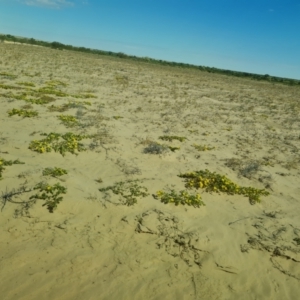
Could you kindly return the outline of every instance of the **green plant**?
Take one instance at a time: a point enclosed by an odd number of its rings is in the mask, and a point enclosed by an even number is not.
[[[193,133],[198,134],[199,131],[197,130],[188,130],[189,132],[193,134]]]
[[[52,86],[46,86],[41,88],[36,91],[38,93],[36,94],[41,94],[54,95],[60,97],[67,97],[68,95],[68,94],[63,92],[59,90],[54,89]]]
[[[68,174],[67,170],[60,168],[55,167],[53,168],[46,168],[44,169],[42,174],[44,175],[42,176],[47,176],[58,177],[63,175]]]
[[[67,105],[68,106],[71,108],[87,108],[85,107],[86,105],[90,106],[93,104],[89,101],[79,101],[71,100],[73,101],[69,101]]]
[[[168,146],[169,149],[173,152],[177,151],[175,150],[180,150],[180,147],[176,147]]]
[[[31,104],[26,104],[21,107],[21,108],[26,110],[30,110],[34,108],[33,107]]]
[[[114,116],[112,117],[116,120],[123,118],[122,116]]]
[[[34,83],[30,82],[18,82],[19,86],[20,85],[26,86],[33,87],[36,85]]]
[[[19,159],[15,160],[14,161],[10,160],[9,161],[4,159],[0,157],[0,179],[2,179],[2,173],[5,169],[5,166],[10,166],[14,164],[26,164],[23,162],[19,161]]]
[[[192,145],[196,150],[201,151],[207,151],[215,149],[215,147],[211,147],[204,145],[198,145],[194,144]]]
[[[70,95],[71,97],[76,98],[87,99],[91,98],[95,98],[97,97],[93,94],[89,93],[83,93],[81,94],[74,94]]]
[[[202,170],[194,172],[177,175],[180,177],[185,179],[186,185],[185,183],[186,188],[202,188],[209,192],[223,192],[232,195],[237,194],[247,196],[249,199],[250,203],[254,204],[256,202],[260,202],[260,196],[265,196],[270,195],[268,191],[262,189],[258,189],[251,187],[242,187],[233,182],[225,176],[210,171],[206,169],[207,170]]]
[[[78,121],[76,117],[69,115],[60,115],[56,117],[60,120],[61,120],[61,121],[65,126],[69,128],[78,125]]]
[[[160,136],[159,139],[166,141],[170,141],[177,140],[181,142],[185,141],[187,139],[186,137],[172,136]]]
[[[10,98],[14,98],[14,99],[26,101],[27,103],[36,104],[41,104],[39,105],[47,104],[56,100],[52,97],[48,95],[40,95],[36,94],[34,90],[28,90],[25,92],[20,93],[22,94],[16,94],[10,93],[9,96]],[[34,97],[36,98],[31,98]]]
[[[56,106],[52,105],[48,107],[48,110],[52,112],[63,112],[68,110],[72,108],[85,108],[86,110],[86,105],[91,106],[91,102],[87,101],[70,101],[67,103],[63,104],[59,106]]]
[[[120,74],[116,75],[115,74],[115,79],[117,83],[122,85],[124,86],[128,86],[129,82],[129,80],[128,76],[122,75],[118,75]]]
[[[49,134],[44,133],[40,134],[47,137],[40,140],[35,140],[30,143],[29,148],[30,150],[35,151],[40,153],[51,152],[53,148],[54,152],[59,152],[63,156],[68,152],[73,154],[77,154],[76,151],[79,152],[87,150],[80,141],[84,139],[91,138],[95,137],[92,135],[77,135],[70,132],[63,134],[53,133],[53,132]]]
[[[15,115],[22,116],[25,118],[26,117],[33,117],[38,115],[38,112],[36,111],[21,109],[17,109],[13,108],[13,109],[8,111],[8,115],[11,116]]]
[[[41,96],[37,99],[26,99],[25,101],[30,103],[39,105],[50,104],[48,103],[52,102],[56,101],[56,99],[48,95],[43,95]]]
[[[56,209],[58,204],[63,200],[63,197],[59,196],[62,194],[66,194],[67,190],[66,188],[62,186],[58,183],[52,186],[47,183],[41,182],[34,187],[34,191],[38,189],[41,192],[30,197],[30,199],[40,199],[45,200],[45,202],[42,206],[46,206],[50,213],[52,213]]]
[[[168,203],[174,203],[176,206],[180,204],[184,205],[187,204],[187,205],[196,207],[205,206],[205,204],[201,199],[201,195],[199,194],[193,195],[184,190],[180,190],[178,194],[175,190],[171,189],[170,192],[166,192],[159,190],[154,197],[160,199],[163,203],[167,204]]]
[[[1,71],[0,76],[10,79],[16,79],[17,77],[17,76],[6,72],[2,72]]]
[[[17,90],[21,88],[16,86],[4,84],[0,84],[0,88],[8,90],[9,89],[17,89]]]
[[[138,180],[129,180],[125,182],[118,182],[111,186],[104,188],[99,189],[100,192],[105,192],[106,194],[106,199],[108,195],[107,191],[111,190],[114,194],[119,195],[121,196],[120,200],[121,204],[129,206],[133,205],[137,203],[137,197],[145,197],[149,195],[147,192],[148,191],[146,187],[140,186],[137,183]]]
[[[67,84],[61,81],[57,80],[51,80],[44,83],[46,84],[46,85],[50,87],[54,87],[61,86],[66,87],[67,85]]]
[[[52,105],[48,107],[48,110],[51,112],[64,112],[70,109],[70,107],[66,104],[65,104],[58,106]]]

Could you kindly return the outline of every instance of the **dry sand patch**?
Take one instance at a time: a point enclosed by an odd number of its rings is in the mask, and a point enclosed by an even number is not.
[[[0,270],[0,294],[7,299],[296,299],[300,291],[300,204],[300,118],[299,87],[243,79],[186,69],[167,67],[115,58],[13,44],[0,45],[0,158],[5,163],[0,184],[1,197]],[[205,169],[224,175],[239,185],[268,190],[270,196],[261,196],[261,202],[252,206],[244,195],[208,193],[201,189],[197,190],[206,206],[195,207],[162,203],[152,195],[160,190],[173,189],[178,192],[185,189],[184,180],[176,175]],[[134,182],[148,190],[143,197],[135,186],[136,204],[127,206],[121,193],[117,194],[110,190],[106,194],[98,190],[114,185],[119,182]],[[58,184],[68,190],[59,203],[52,200],[44,207],[45,199],[29,198],[40,191],[32,189],[42,180],[50,186]],[[43,170],[55,167],[66,170],[67,174],[55,177],[43,175]],[[49,203],[58,205],[52,214],[48,211]],[[181,137],[186,139],[162,140],[163,136]],[[38,112],[37,116],[24,115],[28,111]],[[29,148],[33,140],[39,152]],[[51,141],[50,133],[59,134]],[[9,115],[14,109],[21,114]],[[39,144],[44,138],[46,144]],[[47,153],[47,146],[53,149]]]

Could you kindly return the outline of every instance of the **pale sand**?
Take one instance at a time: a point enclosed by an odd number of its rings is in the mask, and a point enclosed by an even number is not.
[[[16,79],[0,76],[0,84],[18,86],[18,82],[34,82],[36,89],[44,86],[46,81],[52,79],[66,82],[68,87],[59,87],[62,91],[72,94],[87,92],[95,94],[95,99],[78,99],[92,102],[81,119],[82,124],[93,123],[85,129],[88,134],[101,133],[102,137],[90,146],[92,139],[82,140],[89,149],[77,156],[67,153],[65,157],[55,152],[41,154],[27,149],[31,141],[43,138],[40,133],[84,132],[83,128],[68,129],[55,117],[61,113],[48,111],[47,106],[65,104],[71,97],[62,98],[54,96],[56,101],[46,105],[32,105],[40,114],[35,118],[9,117],[6,111],[26,105],[23,100],[14,100],[8,93],[19,93],[23,90],[0,89],[0,157],[6,160],[19,159],[26,164],[7,166],[0,184],[1,195],[24,186],[32,188],[43,179],[51,184],[59,182],[69,190],[53,214],[49,213],[41,200],[27,210],[24,206],[1,199],[0,228],[0,294],[2,300],[41,299],[226,299],[298,299],[300,292],[300,247],[294,239],[300,238],[300,132],[299,128],[300,88],[219,75],[193,70],[165,67],[113,58],[28,46],[1,43],[0,48],[0,72],[18,75]],[[267,189],[271,195],[261,197],[262,202],[252,206],[245,196],[207,193],[200,190],[205,206],[198,208],[162,203],[151,195],[171,185],[178,191],[184,189],[184,181],[176,175],[206,168],[228,177],[240,185]],[[120,180],[141,179],[140,185],[147,186],[150,195],[139,199],[135,206],[115,205],[119,198],[114,195],[107,202],[99,190]],[[159,155],[143,153],[147,139],[174,146],[180,146],[180,150]],[[60,180],[42,176],[42,170],[47,167],[60,167],[69,171]],[[163,142],[157,138],[162,135],[187,136],[186,142]],[[199,152],[191,146],[195,144],[214,146],[215,150]],[[226,159],[237,158],[245,165],[227,167]],[[28,201],[31,192],[12,198],[15,202]],[[260,168],[250,173],[244,169],[254,160]],[[77,108],[62,113],[76,116]],[[123,116],[118,121],[112,116]],[[100,177],[103,183],[95,182]]]

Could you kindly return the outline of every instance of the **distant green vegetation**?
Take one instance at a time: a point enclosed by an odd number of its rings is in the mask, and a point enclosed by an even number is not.
[[[121,52],[115,53],[117,52],[106,51],[81,47],[75,47],[71,45],[66,45],[56,41],[52,42],[48,42],[37,40],[30,38],[16,37],[9,34],[0,34],[0,41],[8,41],[42,46],[60,50],[69,50],[88,53],[100,55],[104,55],[116,57],[124,59],[128,59],[136,61],[140,61],[150,63],[183,68],[189,68],[196,69],[207,72],[233,76],[238,77],[244,77],[256,80],[262,80],[271,82],[276,83],[281,83],[291,85],[296,85],[300,86],[300,80],[271,76],[267,74],[263,75],[255,74],[251,73],[220,69],[212,67],[200,66],[193,65],[184,63],[171,62],[167,61],[154,59],[146,57],[137,57],[132,55],[128,55]]]
[[[11,116],[18,115],[18,116],[29,117],[27,118],[33,117],[38,115],[38,112],[36,111],[29,110],[23,109],[19,109],[13,108],[13,109],[8,111],[8,115]]]

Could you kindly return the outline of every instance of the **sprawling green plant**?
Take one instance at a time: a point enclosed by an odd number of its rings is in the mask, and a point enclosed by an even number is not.
[[[76,152],[86,151],[86,149],[82,143],[80,143],[81,140],[89,138],[93,138],[93,135],[77,135],[70,132],[63,134],[53,133],[48,134],[44,133],[40,134],[47,137],[41,140],[35,140],[30,143],[29,149],[40,153],[50,152],[53,150],[59,153],[64,156],[68,152],[73,154],[77,154]]]
[[[211,147],[206,145],[200,145],[194,144],[192,145],[196,150],[201,151],[207,151],[215,149],[215,147]]]
[[[91,106],[91,102],[87,101],[70,101],[67,103],[65,103],[59,106],[52,105],[48,107],[48,110],[52,112],[63,112],[68,110],[72,108],[82,108],[86,109],[86,105]]]
[[[38,115],[38,112],[37,111],[22,109],[17,109],[13,108],[13,109],[8,111],[8,115],[11,116],[15,115],[22,116],[25,118],[26,117],[33,117]]]
[[[6,160],[0,157],[0,181],[2,178],[2,173],[5,169],[5,166],[10,166],[14,164],[26,164],[23,162],[19,161],[19,159],[13,161],[11,160]]]
[[[55,167],[53,168],[46,168],[44,169],[42,174],[44,175],[42,176],[46,176],[59,177],[63,175],[68,174],[67,170],[60,168]]]
[[[75,94],[69,95],[74,98],[87,99],[91,98],[95,98],[97,97],[93,94],[89,93],[84,93],[80,94]]]
[[[18,82],[19,86],[20,85],[31,87],[34,87],[36,85],[34,83],[30,82]]]
[[[21,88],[16,86],[4,84],[0,84],[0,88],[7,90],[13,89],[17,90]]]
[[[201,195],[199,194],[193,195],[184,190],[179,191],[179,193],[178,193],[173,189],[172,188],[169,192],[165,192],[161,190],[157,191],[156,195],[154,195],[154,197],[160,199],[163,203],[167,204],[168,203],[174,203],[176,206],[180,204],[184,205],[187,204],[187,205],[196,207],[205,206],[205,204],[201,199]]]
[[[180,147],[176,147],[168,146],[169,149],[173,152],[177,151],[175,150],[180,150]]]
[[[69,128],[78,125],[78,121],[76,117],[69,115],[60,115],[56,117],[60,120],[61,120],[61,121],[65,126]]]
[[[52,86],[47,86],[45,87],[39,88],[36,92],[37,94],[41,94],[54,95],[60,97],[67,97],[68,95],[68,94],[59,90],[54,89]]]
[[[185,141],[187,139],[186,137],[172,136],[160,136],[159,139],[167,141],[170,141],[177,140],[181,142]]]
[[[11,93],[8,95],[10,98],[14,98],[14,99],[26,101],[27,103],[43,105],[43,104],[47,104],[56,100],[52,96],[41,94],[43,95],[37,94],[34,90],[30,89],[29,89],[25,91],[27,92],[23,92],[20,94],[15,94]]]
[[[17,77],[17,75],[11,74],[6,72],[2,72],[1,71],[0,76],[11,79],[16,79]]]
[[[211,171],[207,170],[202,170],[178,175],[179,177],[184,178],[186,183],[185,186],[188,188],[195,188],[197,189],[202,188],[209,192],[221,192],[226,193],[232,195],[237,194],[247,196],[252,204],[260,201],[260,197],[269,195],[269,192],[263,189],[258,189],[251,187],[245,187],[239,186],[223,175],[223,176],[214,172],[209,172]]]
[[[38,199],[45,200],[45,202],[42,206],[46,206],[50,213],[53,213],[57,206],[63,199],[64,198],[59,195],[63,194],[66,194],[67,190],[66,188],[62,186],[58,183],[52,186],[47,183],[41,182],[35,186],[34,189],[37,190],[37,188],[40,192],[30,197],[30,199]]]
[[[99,191],[104,192],[106,193],[106,197],[108,196],[107,191],[111,190],[114,194],[119,195],[121,196],[120,200],[121,204],[123,204],[129,206],[133,205],[137,203],[137,198],[140,197],[145,197],[149,195],[147,192],[148,191],[146,187],[140,186],[137,184],[138,180],[129,180],[125,182],[118,182],[111,186],[104,188],[99,189]]]
[[[54,87],[61,86],[66,87],[67,85],[67,84],[59,80],[52,80],[45,82],[46,85],[50,87]]]
[[[123,118],[122,116],[114,116],[112,117],[116,120]]]

